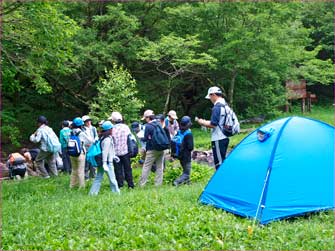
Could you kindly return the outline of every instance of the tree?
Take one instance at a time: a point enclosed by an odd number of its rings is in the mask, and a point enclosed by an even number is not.
[[[206,53],[200,53],[196,51],[200,46],[200,41],[194,36],[178,37],[171,33],[167,36],[163,36],[157,41],[148,41],[146,46],[141,49],[138,53],[138,58],[146,62],[148,62],[154,65],[156,71],[166,76],[168,81],[164,81],[164,88],[167,92],[164,108],[164,114],[166,114],[169,108],[170,97],[172,92],[180,82],[178,79],[182,74],[189,73],[195,74],[195,75],[204,73],[201,68],[205,66],[213,67],[216,59]]]
[[[128,122],[138,120],[138,115],[140,110],[145,103],[137,98],[138,91],[136,89],[136,81],[132,77],[128,71],[121,66],[114,64],[112,70],[105,70],[106,78],[101,78],[97,86],[98,92],[98,96],[94,98],[90,105],[90,115],[93,120],[97,121],[103,119],[107,119],[110,115],[112,111],[116,111],[120,112],[123,116],[124,120]]]

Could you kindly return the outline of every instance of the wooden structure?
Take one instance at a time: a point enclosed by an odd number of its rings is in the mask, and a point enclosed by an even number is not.
[[[297,83],[291,80],[287,80],[286,83],[287,96],[288,102],[286,106],[286,112],[290,111],[291,109],[292,100],[297,100],[301,99],[301,110],[303,114],[306,110],[309,112],[311,111],[311,105],[312,101],[316,101],[316,95],[306,91],[306,82],[305,80],[301,80]]]

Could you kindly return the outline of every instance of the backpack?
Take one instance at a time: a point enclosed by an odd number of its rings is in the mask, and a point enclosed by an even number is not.
[[[138,147],[136,139],[134,135],[130,133],[127,138],[128,153],[130,154],[130,158],[133,158],[137,156],[139,149],[138,151]]]
[[[240,132],[240,125],[236,115],[232,109],[227,105],[221,105],[224,107],[225,111],[225,116],[222,128],[219,124],[219,127],[225,136],[230,137]]]
[[[20,165],[26,162],[26,159],[19,153],[16,152],[14,153],[9,154],[8,159],[10,165],[13,166]]]
[[[153,149],[158,151],[162,151],[168,149],[170,145],[169,140],[166,134],[161,125],[156,122],[154,122],[150,124],[154,126],[154,130],[151,141],[152,141]]]
[[[171,156],[175,158],[179,158],[180,157],[181,147],[185,136],[189,134],[191,134],[191,130],[187,129],[183,134],[181,130],[178,130],[177,134],[171,139]]]
[[[8,157],[7,161],[7,165],[9,172],[9,177],[12,178],[14,177],[14,173],[13,175],[14,170],[26,170],[27,166],[25,158],[21,154],[16,152],[17,153],[11,153]]]
[[[73,131],[72,131],[68,141],[67,147],[67,151],[70,156],[77,157],[80,155],[83,149],[81,148],[83,148],[80,140],[79,135],[81,132],[74,134]]]
[[[46,141],[47,149],[48,152],[56,153],[61,151],[61,144],[57,136],[54,131],[50,128],[50,129],[47,133],[47,137]]]
[[[92,165],[90,166],[97,167],[102,167],[102,153],[101,144],[105,137],[102,138],[94,142],[89,148],[86,154],[86,161]]]

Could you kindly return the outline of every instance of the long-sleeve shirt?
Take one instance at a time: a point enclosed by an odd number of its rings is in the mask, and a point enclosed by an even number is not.
[[[79,137],[80,140],[83,147],[83,152],[86,153],[88,149],[87,146],[87,145],[91,144],[90,141],[91,143],[91,138],[84,132],[79,128],[74,128],[76,129],[72,129],[72,133],[76,135],[79,133],[78,137]]]
[[[191,162],[191,153],[194,148],[194,142],[192,133],[186,135],[185,136],[181,145],[180,156],[180,158],[179,159],[184,162]],[[185,132],[183,131],[182,131],[183,133]]]
[[[154,125],[151,124],[154,123],[158,123],[154,121],[151,121],[145,125],[144,136],[143,141],[146,142],[146,150],[148,151],[153,150],[153,146],[152,139],[154,131],[155,130]]]
[[[44,124],[42,124],[37,130],[37,131],[30,136],[30,141],[34,143],[40,143],[40,149],[44,151],[47,151],[47,138],[48,134],[49,134],[54,130],[48,126]]]
[[[115,153],[113,139],[111,136],[107,136],[109,137],[104,138],[101,143],[102,156],[102,160],[103,164],[113,163],[113,159],[115,155]]]
[[[61,146],[62,148],[66,148],[67,146],[68,141],[71,133],[71,129],[67,127],[64,127],[60,132],[60,140]]]
[[[167,127],[167,130],[168,128],[170,134],[170,138],[171,138],[176,135],[179,129],[179,124],[177,120],[173,120],[172,124],[171,121],[167,118],[169,117],[165,118],[165,127]]]
[[[128,148],[127,144],[128,134],[129,136],[131,132],[128,126],[124,124],[120,123],[115,125],[114,126],[112,134],[114,141],[115,154],[118,156],[123,156],[127,154],[128,152]]]

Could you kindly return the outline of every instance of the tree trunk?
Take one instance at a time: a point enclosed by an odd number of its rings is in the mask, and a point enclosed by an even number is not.
[[[228,92],[228,101],[231,107],[233,107],[233,98],[235,83],[236,78],[237,74],[237,70],[235,69],[234,69],[231,81],[230,80],[230,84]]]
[[[169,107],[170,100],[171,96],[172,90],[171,86],[169,84],[168,91],[166,99],[166,102],[165,102],[163,114],[166,115],[168,111]]]

